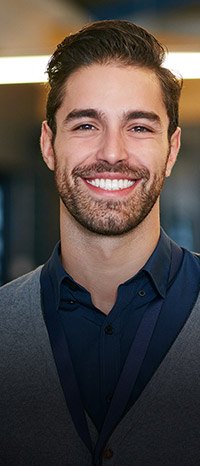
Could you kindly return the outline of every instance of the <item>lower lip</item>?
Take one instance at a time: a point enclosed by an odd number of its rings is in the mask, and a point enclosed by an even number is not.
[[[133,191],[140,181],[140,179],[135,182],[132,186],[123,189],[115,190],[106,190],[96,186],[92,185],[85,180],[83,178],[84,183],[86,184],[89,189],[97,194],[103,194],[109,196],[124,196]]]

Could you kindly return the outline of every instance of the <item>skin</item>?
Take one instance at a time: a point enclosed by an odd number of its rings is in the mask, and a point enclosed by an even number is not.
[[[48,167],[55,172],[56,181],[61,200],[60,206],[61,258],[64,267],[73,278],[90,292],[94,305],[107,315],[116,301],[118,286],[138,272],[146,262],[154,250],[159,239],[160,229],[159,196],[166,176],[169,176],[176,160],[180,145],[180,128],[176,129],[169,142],[168,137],[169,121],[163,101],[159,82],[154,72],[147,69],[111,63],[107,65],[94,64],[80,69],[71,75],[66,83],[63,101],[56,115],[57,132],[53,145],[51,131],[46,121],[42,124],[41,145],[43,157]],[[127,179],[135,182],[127,189],[105,190],[90,183],[97,179]]]

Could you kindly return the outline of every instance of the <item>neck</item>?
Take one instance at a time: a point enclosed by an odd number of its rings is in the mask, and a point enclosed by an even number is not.
[[[144,265],[153,252],[158,241],[160,233],[159,210],[158,205],[154,207],[146,219],[138,226],[133,230],[125,235],[117,237],[108,237],[91,233],[77,223],[68,213],[61,202],[61,257],[63,266],[68,273],[72,276],[74,280],[89,291],[94,305],[103,312],[108,314],[116,301],[118,286],[136,274]]]

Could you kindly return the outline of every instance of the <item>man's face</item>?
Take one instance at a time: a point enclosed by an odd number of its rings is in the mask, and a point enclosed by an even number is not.
[[[110,235],[124,234],[137,226],[151,211],[157,203],[160,192],[166,175],[169,175],[177,155],[179,144],[179,129],[173,134],[170,145],[168,139],[168,126],[169,122],[161,93],[160,85],[155,73],[143,68],[115,64],[103,65],[95,64],[82,68],[70,76],[67,82],[63,102],[56,115],[57,131],[53,147],[51,143],[51,132],[49,128],[43,129],[48,140],[45,159],[49,167],[55,170],[55,178],[59,194],[65,206],[66,215],[74,217],[77,222],[87,229],[97,234]]]

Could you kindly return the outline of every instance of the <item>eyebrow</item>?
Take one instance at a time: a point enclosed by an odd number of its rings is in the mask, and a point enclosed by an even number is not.
[[[159,115],[154,112],[144,111],[140,110],[136,110],[136,111],[125,112],[124,114],[124,118],[127,122],[131,120],[138,119],[145,119],[161,124],[161,120],[159,116]]]
[[[86,117],[87,118],[102,119],[103,115],[105,117],[103,113],[98,111],[95,109],[90,108],[88,109],[75,109],[70,112],[65,118],[64,122],[67,123],[73,120],[82,118]]]
[[[67,123],[76,119],[80,119],[85,117],[88,118],[101,119],[105,119],[105,114],[102,112],[98,110],[91,108],[87,108],[89,109],[75,109],[70,112],[65,118],[64,123]],[[133,110],[135,111],[131,111],[125,112],[123,114],[123,118],[127,123],[131,120],[138,119],[146,119],[156,123],[161,124],[161,120],[159,116],[159,115],[154,112],[145,111],[141,110]]]

